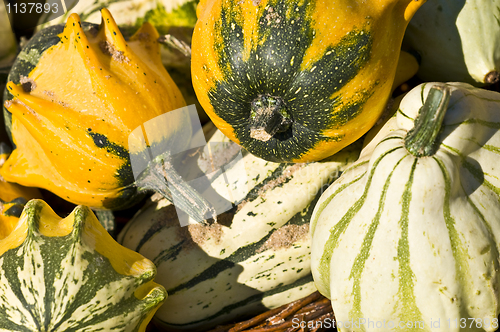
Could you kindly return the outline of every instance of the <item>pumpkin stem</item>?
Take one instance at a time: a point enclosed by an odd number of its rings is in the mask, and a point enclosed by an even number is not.
[[[290,126],[292,122],[285,108],[283,100],[279,97],[272,96],[265,94],[267,95],[259,95],[251,104],[250,127],[250,137],[265,142],[272,138],[276,133],[286,131]]]
[[[450,97],[450,88],[444,84],[442,85],[435,85],[430,90],[424,104],[420,109],[417,117],[414,123],[414,128],[410,130],[405,138],[405,147],[411,154],[417,157],[432,156],[436,150],[436,139],[441,130],[441,126],[446,113]]]
[[[195,189],[190,186],[174,168],[170,153],[168,151],[151,160],[146,168],[136,180],[135,184],[139,191],[154,191],[159,193],[178,208],[185,212],[197,222],[206,225],[208,224],[207,220],[213,219],[215,223],[217,220],[217,214],[213,206],[200,195]]]

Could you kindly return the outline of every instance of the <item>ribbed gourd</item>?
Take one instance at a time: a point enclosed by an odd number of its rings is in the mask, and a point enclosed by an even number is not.
[[[97,331],[144,332],[154,313],[165,299],[167,295],[163,287],[153,282],[155,271],[154,264],[139,254],[120,245],[106,232],[88,207],[78,206],[67,218],[59,218],[43,200],[31,200],[26,206],[15,229],[6,237],[0,240],[0,304],[2,308],[0,312],[0,331],[27,331],[31,332],[48,331]]]
[[[410,49],[417,52],[420,56],[420,67],[418,76],[425,81],[453,81],[470,83],[476,86],[482,86],[492,84],[500,80],[500,26],[499,22],[500,14],[500,0],[464,0],[458,1],[436,0],[427,3],[419,10],[410,22],[405,35],[403,43],[405,49]]]
[[[14,183],[10,183],[6,181],[0,176],[0,239],[5,238],[14,229],[18,222],[18,220],[27,201],[37,198],[42,198],[41,194],[37,188],[32,188],[24,187]],[[0,145],[0,166],[1,168],[10,153],[10,150],[6,144],[2,142]]]
[[[404,32],[409,20],[425,0],[378,0],[374,1],[328,0],[285,1],[271,0],[202,0],[197,9],[198,19],[192,39],[192,75],[194,88],[201,105],[218,128],[233,141],[257,156],[273,162],[302,162],[320,160],[337,152],[363,135],[372,127],[382,113],[391,91]]]
[[[339,330],[350,331],[494,331],[499,327],[500,297],[498,290],[500,285],[500,254],[499,153],[500,93],[477,88],[465,83],[425,83],[414,88],[403,98],[398,111],[362,150],[359,160],[350,167],[324,193],[316,205],[311,219],[312,249],[312,271],[316,285],[322,294],[330,298],[337,322],[347,323]],[[346,322],[357,322],[354,326]]]
[[[4,100],[4,112],[7,128],[15,147],[0,173],[7,181],[46,189],[71,202],[96,208],[113,210],[129,207],[144,196],[144,190],[166,190],[165,174],[171,171],[169,157],[154,159],[171,148],[181,151],[188,148],[192,137],[192,125],[183,96],[161,63],[157,30],[147,22],[128,41],[124,38],[108,10],[102,9],[102,25],[82,23],[76,13],[70,16],[65,26],[59,25],[49,27],[37,33],[21,51],[10,73]],[[192,215],[199,215],[198,220],[204,220],[204,209],[191,202],[185,205]],[[154,175],[139,177],[140,167],[147,165]],[[170,177],[169,182],[174,183],[176,177]],[[178,192],[165,193],[174,197]]]
[[[96,24],[100,24],[100,9],[107,8],[112,14],[116,23],[125,34],[136,31],[144,22],[148,22],[154,26],[161,35],[171,35],[182,41],[190,43],[193,28],[196,22],[196,6],[200,0],[160,0],[156,1],[138,0],[109,0],[96,2],[92,0],[69,0],[65,1],[68,11],[63,15],[51,12],[42,14],[38,22],[38,30],[57,24],[64,24],[70,14],[75,13],[79,15],[82,21]],[[180,80],[189,75],[189,58],[178,52],[167,43],[160,42],[160,52],[163,64],[167,67],[171,75],[176,73],[171,70],[178,67],[183,72],[175,82],[179,85]],[[186,81],[185,88],[189,94],[183,92],[185,97],[194,93]]]
[[[257,314],[269,308],[274,308],[309,295],[316,290],[310,272],[310,250],[309,221],[314,205],[324,188],[339,175],[341,171],[356,159],[360,150],[359,144],[321,162],[302,164],[272,163],[244,152],[241,159],[233,159],[233,155],[238,151],[227,137],[217,131],[197,159],[197,164],[202,171],[213,176],[207,192],[233,202],[233,208],[220,215],[218,225],[189,225],[181,228],[174,206],[165,200],[151,202],[139,211],[118,236],[118,241],[125,246],[140,253],[154,262],[159,270],[156,281],[166,288],[169,296],[165,303],[158,311],[154,319],[157,324],[171,330],[206,331],[214,326]],[[228,161],[224,166],[224,174],[218,169],[222,160]],[[216,171],[211,171],[213,161]]]

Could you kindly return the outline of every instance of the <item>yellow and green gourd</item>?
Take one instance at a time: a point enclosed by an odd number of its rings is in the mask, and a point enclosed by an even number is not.
[[[44,188],[73,203],[89,206],[93,208],[114,210],[129,207],[144,197],[144,189],[166,190],[164,170],[159,170],[169,157],[163,158],[150,168],[155,175],[141,182],[131,166],[131,159],[147,162],[152,149],[169,146],[181,151],[189,146],[192,130],[189,113],[181,110],[186,106],[183,96],[161,63],[157,30],[147,22],[126,41],[108,10],[102,9],[102,25],[82,23],[76,13],[70,16],[65,26],[55,25],[38,32],[21,51],[10,73],[4,100],[4,112],[7,128],[15,148],[0,172],[6,180],[24,185]],[[204,208],[191,202],[185,205],[192,215],[199,214],[198,220],[203,220]],[[145,126],[153,129],[144,134]],[[155,179],[164,176],[160,183]],[[168,113],[167,122],[164,116]]]
[[[311,263],[315,283],[321,293],[331,299],[337,322],[364,322],[363,331],[494,331],[498,326],[498,316],[500,312],[500,252],[499,155],[500,93],[476,88],[466,83],[427,83],[415,87],[403,98],[396,115],[389,120],[362,150],[359,160],[350,167],[325,192],[319,200],[311,218],[312,250]],[[344,326],[341,331],[358,331],[354,325]],[[376,321],[390,323],[376,326]],[[368,319],[375,323],[368,326]]]
[[[320,160],[333,154],[359,138],[373,126],[383,111],[392,87],[404,32],[409,20],[425,0],[378,0],[374,1],[328,0],[285,1],[271,0],[202,0],[197,9],[198,19],[192,39],[192,75],[194,88],[201,105],[218,128],[233,141],[257,156],[273,162],[299,162]]]
[[[6,181],[0,176],[0,239],[5,238],[16,226],[25,204],[31,199],[42,198],[41,194],[37,188],[32,188],[24,187],[14,183],[10,183]],[[10,150],[6,144],[2,142],[0,145],[0,166],[1,168],[10,153]]]
[[[26,205],[17,225],[7,236],[0,240],[0,307],[0,331],[97,331],[144,332],[155,312],[167,296],[164,288],[153,282],[156,271],[154,264],[139,254],[120,245],[107,233],[89,208],[82,206],[76,207],[71,214],[64,218],[58,217],[43,200],[31,200]]]

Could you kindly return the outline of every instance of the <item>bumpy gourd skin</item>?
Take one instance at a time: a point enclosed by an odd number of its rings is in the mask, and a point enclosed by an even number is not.
[[[139,199],[130,162],[130,154],[143,152],[133,148],[141,144],[128,141],[132,131],[146,122],[168,112],[185,106],[184,99],[162,64],[157,39],[159,35],[152,25],[146,23],[126,42],[109,12],[102,9],[103,20],[101,26],[82,24],[76,14],[71,15],[63,30],[61,26],[54,26],[34,37],[33,43],[38,43],[32,48],[26,47],[18,58],[9,77],[12,82],[7,85],[6,120],[15,148],[0,172],[6,180],[24,185],[44,188],[71,202],[98,208],[116,209],[127,207]],[[148,135],[150,147],[169,137],[175,137],[173,144],[187,144],[192,133],[186,131],[180,132],[178,128],[192,128],[184,125],[189,121],[187,114],[175,113],[170,119],[169,125]]]
[[[284,0],[201,0],[198,9],[198,20],[192,40],[192,74],[194,87],[201,104],[218,128],[232,140],[259,157],[276,162],[299,162],[319,160],[333,154],[362,136],[378,119],[390,94],[404,31],[409,20],[425,0],[379,0],[375,1],[319,0],[298,1]],[[251,108],[262,100],[261,96],[279,98],[279,115],[286,120],[277,132],[263,137],[251,134],[255,109]]]

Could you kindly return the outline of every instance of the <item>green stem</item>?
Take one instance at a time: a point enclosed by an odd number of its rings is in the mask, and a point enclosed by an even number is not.
[[[409,131],[405,138],[405,147],[411,154],[417,157],[432,156],[436,150],[436,140],[441,130],[442,123],[447,110],[450,97],[450,88],[444,84],[433,86],[430,90],[424,104],[420,109],[417,117],[414,122],[414,128]]]
[[[208,224],[207,220],[213,219],[215,223],[217,220],[217,213],[211,204],[207,201],[193,188],[184,180],[174,168],[172,158],[168,151],[151,160],[146,168],[137,179],[135,183],[139,191],[154,191],[159,193],[165,198],[186,213],[196,221],[202,224]]]

